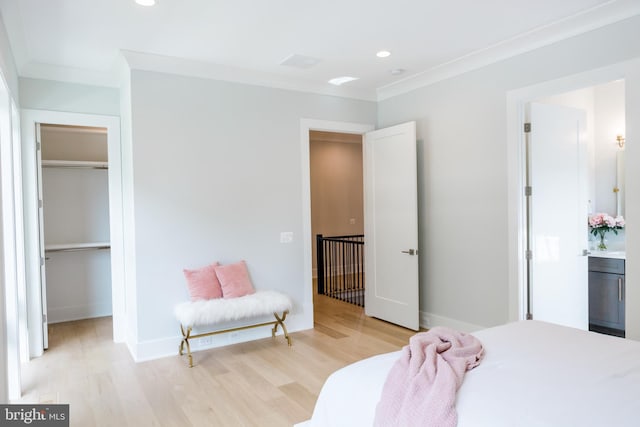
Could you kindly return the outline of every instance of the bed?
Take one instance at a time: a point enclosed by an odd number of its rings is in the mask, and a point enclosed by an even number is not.
[[[537,321],[521,321],[472,333],[483,343],[485,354],[482,364],[467,373],[456,399],[459,427],[500,426],[640,426],[640,342],[632,341]],[[311,419],[297,426],[301,427],[339,427],[372,426],[376,407],[388,371],[399,356],[399,351],[368,358],[334,372],[326,381],[320,393]]]

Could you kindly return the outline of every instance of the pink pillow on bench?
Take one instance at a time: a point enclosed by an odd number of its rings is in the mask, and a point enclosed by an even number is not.
[[[218,265],[214,267],[218,279],[222,289],[223,298],[234,298],[256,293],[249,276],[245,261],[241,261],[233,264],[223,265]]]
[[[197,269],[192,270],[188,269],[184,269],[183,272],[186,279],[189,291],[192,301],[213,299],[216,298],[221,298],[223,294],[220,283],[215,272],[215,268],[219,265],[217,261],[210,265]]]

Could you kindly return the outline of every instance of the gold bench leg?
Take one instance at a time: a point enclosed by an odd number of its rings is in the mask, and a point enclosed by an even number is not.
[[[288,311],[284,311],[282,317],[279,317],[277,313],[274,313],[274,317],[276,318],[276,322],[272,330],[272,337],[275,337],[277,330],[279,324],[282,328],[284,335],[287,340],[289,346],[291,346],[292,342],[285,325],[284,322],[288,313]]]
[[[188,327],[186,333],[185,332],[184,328],[181,324],[180,326],[181,332],[183,336],[183,338],[179,346],[179,355],[182,356],[184,347],[186,344],[188,358],[189,360],[189,367],[193,367],[193,361],[190,346],[189,340],[192,329],[191,327]]]
[[[272,337],[275,338],[279,326],[281,326],[289,347],[292,346],[292,340],[288,333],[288,332],[284,323],[289,310],[285,310],[281,316],[274,312],[275,321],[273,321],[262,323],[215,331],[197,334],[192,336],[192,327],[185,328],[181,323],[180,328],[183,338],[179,345],[179,355],[183,356],[185,345],[186,347],[187,353],[189,360],[189,367],[193,367],[193,360],[189,340],[215,335],[223,333],[273,325],[272,332]]]

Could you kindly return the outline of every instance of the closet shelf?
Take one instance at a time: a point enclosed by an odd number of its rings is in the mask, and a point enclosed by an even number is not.
[[[108,162],[88,161],[78,161],[56,160],[42,160],[42,167],[47,168],[85,168],[94,169],[108,169]]]
[[[80,251],[91,250],[110,249],[110,242],[89,242],[87,243],[75,243],[53,244],[45,244],[45,252]]]

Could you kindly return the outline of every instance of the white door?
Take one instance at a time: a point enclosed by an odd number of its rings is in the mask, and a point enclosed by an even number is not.
[[[557,105],[531,104],[531,183],[532,189],[531,232],[533,256],[532,269],[532,311],[533,319],[584,329],[588,329],[588,259],[585,252],[588,247],[587,210],[587,165],[585,133],[586,125],[586,111]]]
[[[41,297],[43,329],[43,348],[48,349],[48,333],[47,304],[46,281],[45,258],[44,220],[43,195],[42,173],[41,142],[41,130],[40,123],[36,123],[36,152],[37,160],[36,165],[38,185],[38,212],[39,232],[40,266],[41,288]]]
[[[415,330],[419,329],[418,259],[417,194],[417,166],[415,121],[366,133],[363,147],[364,169],[365,232],[366,239],[365,246],[365,310],[366,314]]]

